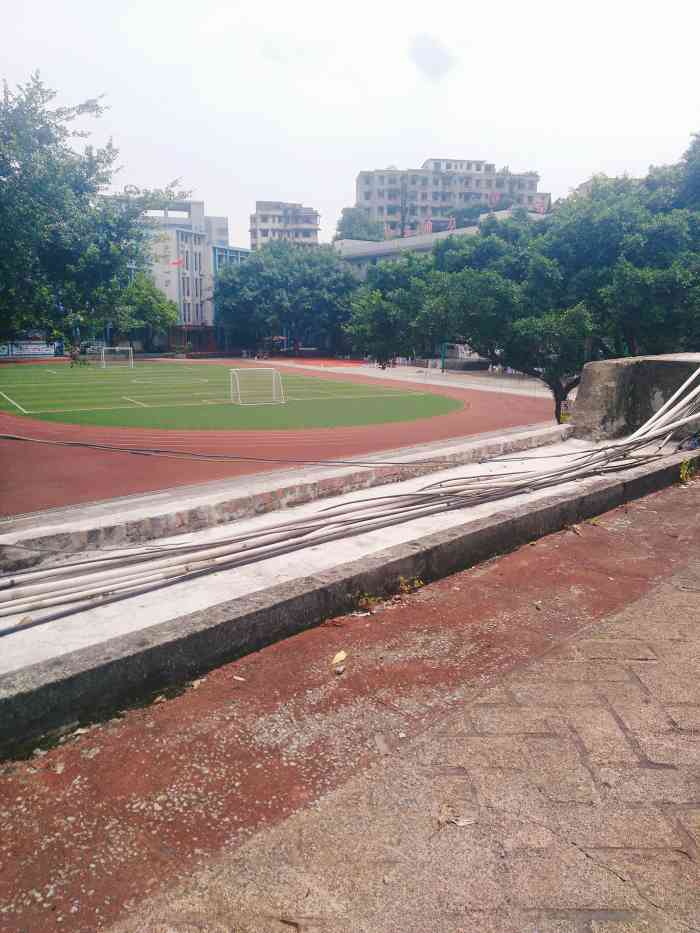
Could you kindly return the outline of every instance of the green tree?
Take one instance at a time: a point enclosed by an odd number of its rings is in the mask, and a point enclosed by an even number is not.
[[[360,207],[347,207],[342,209],[340,218],[338,222],[334,240],[342,239],[376,241],[384,240],[384,230],[382,224],[371,220],[365,210]]]
[[[368,287],[361,287],[353,298],[352,316],[346,327],[346,331],[350,337],[354,348],[375,358],[380,365],[384,365],[398,353],[408,352],[408,341],[407,336],[408,322],[402,313],[402,309],[392,302],[383,297],[379,290]]]
[[[80,153],[74,145],[88,135],[75,127],[77,121],[86,117],[99,118],[104,108],[97,98],[69,107],[53,107],[55,95],[36,74],[13,91],[4,83],[0,107],[0,337],[12,337],[29,328],[41,328],[49,335],[64,333],[80,323],[92,330],[98,321],[114,311],[134,272],[147,268],[149,256],[149,231],[142,214],[147,207],[183,194],[172,186],[160,191],[130,190],[116,199],[105,195],[114,173],[118,152],[111,142],[99,149],[86,144]]]
[[[540,379],[549,387],[555,401],[555,419],[561,423],[562,405],[572,389],[578,386],[584,364],[590,359],[590,342],[594,332],[593,318],[583,304],[561,311],[550,311],[540,315],[527,317],[514,321],[509,333],[504,336],[504,342],[499,354],[502,364]]]
[[[350,315],[350,297],[358,285],[347,263],[341,260],[330,246],[307,248],[280,241],[256,251],[241,265],[228,267],[217,280],[214,297],[219,322],[231,333],[233,342],[242,347],[258,348],[266,338],[283,334],[290,343],[321,347],[332,352],[344,350],[346,340],[344,327]]]
[[[114,306],[114,313],[109,319],[113,326],[115,335],[130,336],[137,331],[143,331],[146,350],[151,348],[154,333],[167,331],[169,327],[177,323],[178,313],[177,305],[164,294],[146,273],[137,273],[130,284],[120,292]]]

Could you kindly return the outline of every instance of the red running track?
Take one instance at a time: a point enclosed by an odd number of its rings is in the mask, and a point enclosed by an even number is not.
[[[280,459],[278,464],[245,461],[220,463],[187,461],[84,449],[47,446],[0,440],[0,514],[5,516],[134,494],[290,467],[288,462],[301,459],[322,460],[341,458],[542,422],[552,418],[552,402],[543,398],[424,385],[420,388],[461,400],[466,404],[460,411],[416,421],[329,429],[324,428],[280,431],[180,431],[84,426],[41,421],[0,412],[0,432],[56,440],[76,441],[132,447],[162,447],[180,451]],[[371,379],[359,375],[313,373],[319,377],[371,383]],[[382,380],[382,384],[406,387],[406,383]],[[204,360],[196,365],[221,362]]]

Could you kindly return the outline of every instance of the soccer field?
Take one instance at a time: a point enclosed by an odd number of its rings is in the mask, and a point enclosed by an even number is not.
[[[395,387],[339,381],[287,372],[282,374],[287,403],[247,406],[232,404],[230,392],[230,363],[206,365],[191,363],[137,362],[133,368],[117,365],[103,369],[97,364],[72,368],[62,363],[43,365],[0,365],[0,410],[41,420],[79,424],[184,430],[275,430],[363,425],[415,420],[448,413],[463,407],[459,401],[441,395]]]

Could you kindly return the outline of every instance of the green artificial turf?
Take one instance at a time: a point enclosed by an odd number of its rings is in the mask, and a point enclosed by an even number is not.
[[[133,369],[118,366],[102,369],[96,364],[72,368],[63,363],[44,365],[0,365],[0,410],[43,420],[76,424],[183,430],[279,430],[364,425],[413,420],[449,413],[461,407],[461,402],[440,395],[422,392],[409,384],[406,388],[347,382],[291,373],[282,374],[287,400],[285,404],[242,406],[230,402],[230,364],[208,365],[181,363],[137,363]]]

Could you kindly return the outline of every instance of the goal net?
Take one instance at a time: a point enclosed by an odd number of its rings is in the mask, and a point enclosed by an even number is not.
[[[249,369],[231,369],[231,401],[236,405],[282,405],[287,401],[282,383],[282,377],[276,369],[251,368]]]
[[[230,395],[232,403],[243,405],[284,404],[286,400],[281,375],[275,368],[242,368],[230,370]]]
[[[106,368],[116,366],[134,368],[133,349],[130,347],[102,347],[100,351],[100,364],[102,368]]]

